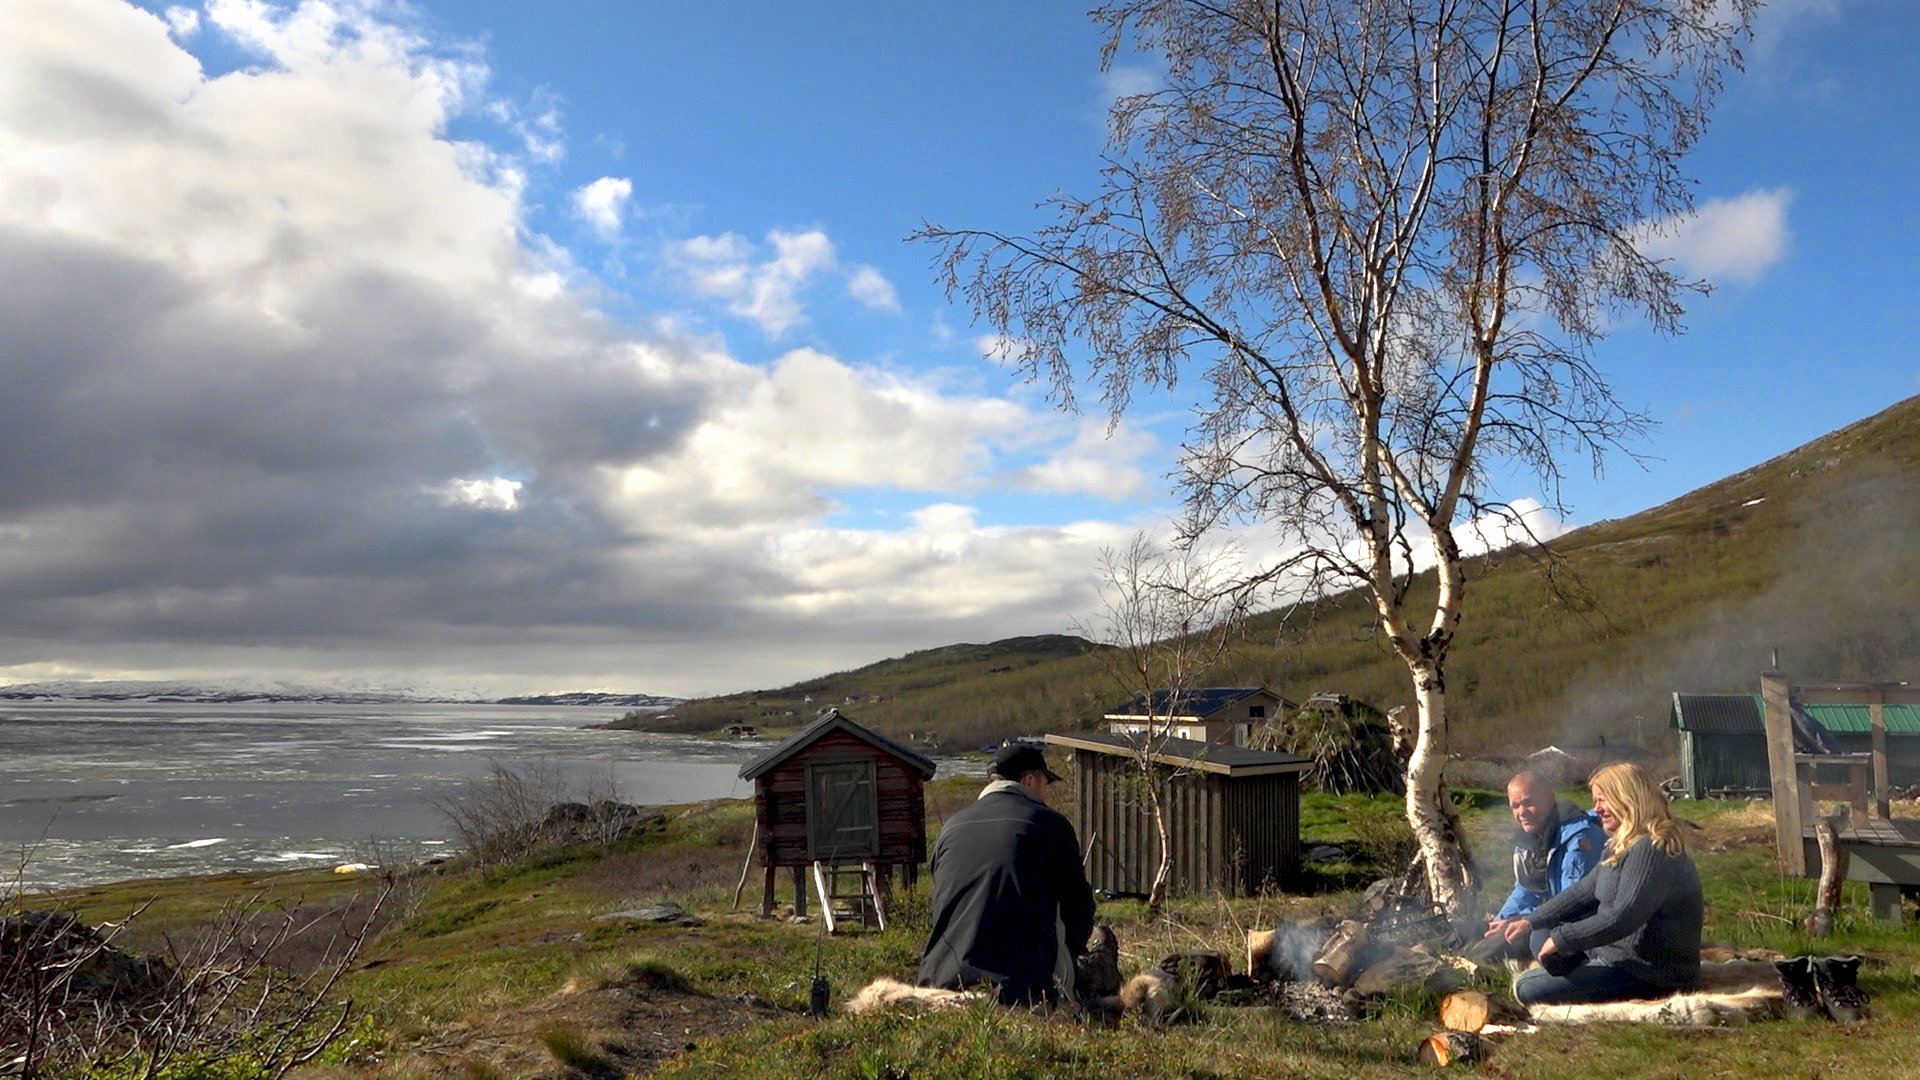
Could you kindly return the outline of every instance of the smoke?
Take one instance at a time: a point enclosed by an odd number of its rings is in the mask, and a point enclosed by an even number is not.
[[[1671,620],[1599,673],[1571,686],[1548,715],[1560,718],[1559,742],[1591,745],[1603,737],[1657,748],[1670,745],[1666,732],[1672,693],[1756,693],[1759,673],[1769,668],[1777,651],[1779,668],[1795,678],[1888,681],[1920,674],[1920,544],[1920,488],[1909,471],[1880,458],[1853,465],[1840,455],[1826,454],[1766,485],[1755,482],[1726,485],[1729,498],[1702,529],[1714,543],[1709,553],[1674,559],[1680,573],[1706,575],[1722,598],[1690,618]],[[1768,557],[1776,560],[1770,568],[1737,563],[1740,556]]]
[[[1270,941],[1250,940],[1249,969],[1256,977],[1263,955],[1266,969],[1278,980],[1284,982],[1314,982],[1312,963],[1327,940],[1327,929],[1315,923],[1287,922],[1274,927]]]

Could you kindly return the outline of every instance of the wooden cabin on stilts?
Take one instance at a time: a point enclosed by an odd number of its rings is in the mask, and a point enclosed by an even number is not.
[[[755,846],[764,874],[762,914],[773,914],[779,869],[791,870],[796,915],[806,915],[811,887],[830,931],[846,916],[836,901],[851,901],[860,920],[885,926],[885,900],[896,866],[910,886],[927,857],[924,783],[934,776],[936,765],[929,759],[852,721],[836,709],[831,709],[740,771],[740,777],[755,782]]]

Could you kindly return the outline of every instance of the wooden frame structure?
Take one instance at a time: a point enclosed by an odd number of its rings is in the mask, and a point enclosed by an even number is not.
[[[1920,704],[1920,689],[1903,682],[1794,681],[1771,671],[1761,677],[1770,779],[1774,803],[1777,855],[1783,872],[1806,877],[1818,872],[1816,800],[1846,801],[1857,816],[1837,828],[1837,838],[1848,859],[1847,879],[1869,884],[1875,917],[1896,921],[1901,918],[1901,890],[1920,888],[1920,820],[1891,819],[1884,706],[1890,704]],[[1792,707],[1795,700],[1805,703],[1865,705],[1870,711],[1871,749],[1865,753],[1824,754],[1799,752],[1794,745]],[[1845,768],[1848,779],[1843,783],[1821,782],[1820,769]]]

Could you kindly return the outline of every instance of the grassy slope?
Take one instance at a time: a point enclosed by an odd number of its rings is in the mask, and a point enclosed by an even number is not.
[[[1435,1002],[1417,993],[1386,1001],[1370,1021],[1346,1026],[1300,1026],[1260,1010],[1209,1010],[1201,1023],[1156,1032],[1127,1024],[1111,1032],[987,1008],[923,1017],[810,1020],[801,1015],[817,955],[839,1001],[876,975],[911,977],[926,929],[924,886],[895,904],[893,929],[822,939],[817,928],[727,910],[752,811],[743,801],[685,809],[661,832],[612,854],[574,850],[503,871],[439,877],[378,940],[345,988],[374,1013],[348,1063],[305,1069],[307,1080],[449,1076],[578,1077],[554,1059],[560,1035],[616,1067],[603,1076],[659,1069],[664,1076],[1057,1077],[1061,1078],[1279,1076],[1364,1078],[1413,1075],[1415,1045],[1434,1028]],[[1498,1046],[1488,1073],[1562,1078],[1853,1075],[1920,1058],[1920,938],[1865,922],[1865,893],[1853,886],[1834,939],[1809,943],[1793,927],[1810,905],[1811,882],[1782,879],[1772,866],[1766,805],[1686,803],[1681,811],[1704,827],[1693,836],[1708,895],[1708,940],[1794,952],[1862,951],[1873,957],[1862,982],[1874,998],[1875,1017],[1851,1028],[1789,1020],[1711,1031],[1618,1026],[1548,1031]],[[1390,863],[1399,810],[1392,799],[1313,796],[1304,807],[1309,839],[1343,842],[1378,863],[1334,868],[1317,895],[1186,899],[1175,903],[1172,920],[1149,924],[1136,901],[1103,903],[1100,915],[1117,927],[1127,971],[1177,950],[1212,947],[1239,958],[1245,928],[1352,911],[1360,896],[1337,881],[1361,881]],[[120,914],[136,896],[162,895],[148,916],[175,932],[194,915],[265,884],[317,904],[357,885],[321,875],[129,883],[77,894],[90,916]],[[709,920],[693,928],[598,922],[593,916],[661,896],[675,900]],[[1496,797],[1475,791],[1464,814],[1480,851],[1499,852],[1510,826]],[[931,796],[936,821],[972,795],[972,782],[942,781]],[[651,1056],[620,1057],[650,1038],[662,1041]],[[1494,858],[1486,895],[1505,890]]]
[[[1750,692],[1776,648],[1786,671],[1819,677],[1891,679],[1914,675],[1920,652],[1920,398],[1914,398],[1775,459],[1640,514],[1579,529],[1553,544],[1564,560],[1555,566],[1516,552],[1476,564],[1449,682],[1458,742],[1467,750],[1532,749],[1551,741],[1592,742],[1598,736],[1660,744],[1672,691]],[[674,712],[685,730],[707,730],[734,719],[766,725],[792,709],[801,722],[821,706],[840,703],[860,721],[894,733],[938,731],[948,747],[966,748],[1005,734],[1077,728],[1096,722],[1103,707],[1126,696],[1076,638],[1040,638],[930,650],[790,687],[694,702]],[[1254,619],[1236,656],[1209,679],[1220,686],[1264,683],[1297,700],[1316,691],[1335,689],[1386,706],[1407,700],[1405,671],[1385,649],[1360,598],[1349,594],[1286,621],[1277,612]]]

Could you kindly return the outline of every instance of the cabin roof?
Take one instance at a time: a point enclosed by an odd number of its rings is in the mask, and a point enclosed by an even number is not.
[[[1691,694],[1675,692],[1670,713],[1670,727],[1696,733],[1749,733],[1765,735],[1763,697],[1758,694]],[[1803,703],[1800,707],[1830,733],[1867,733],[1871,731],[1870,706],[1862,704]],[[1890,703],[1882,706],[1885,726],[1889,734],[1920,734],[1920,706]]]
[[[1260,751],[1239,747],[1214,745],[1196,740],[1169,737],[1154,740],[1149,757],[1154,763],[1224,775],[1230,778],[1304,772],[1313,765],[1309,759],[1288,752]],[[1142,735],[1094,732],[1075,732],[1068,734],[1047,734],[1044,739],[1048,744],[1118,756],[1132,756],[1139,753]]]
[[[924,779],[931,779],[937,769],[935,763],[930,759],[856,723],[839,712],[838,708],[829,708],[807,726],[781,742],[766,754],[742,767],[739,774],[742,779],[753,780],[777,767],[800,751],[831,732],[838,731],[854,736],[881,751],[914,767]]]
[[[1278,696],[1262,687],[1209,687],[1181,690],[1159,689],[1150,695],[1138,695],[1104,714],[1107,718],[1149,717],[1160,719],[1172,717],[1203,719],[1252,696],[1263,694],[1278,700]]]

